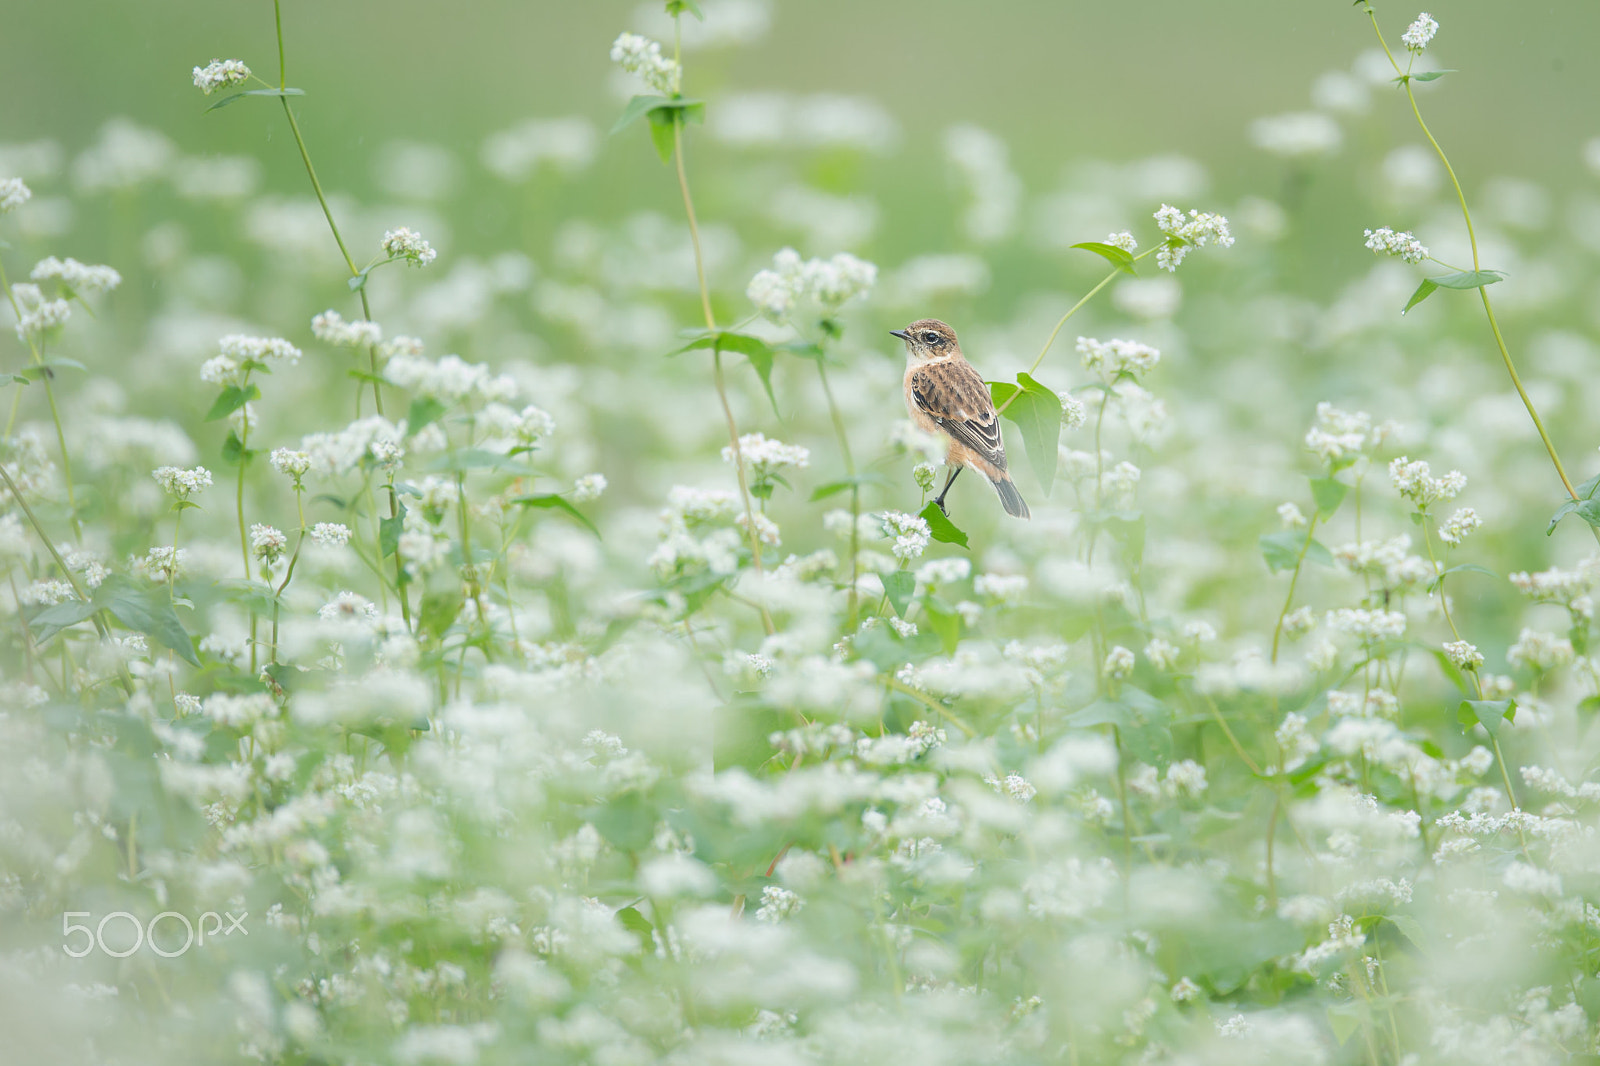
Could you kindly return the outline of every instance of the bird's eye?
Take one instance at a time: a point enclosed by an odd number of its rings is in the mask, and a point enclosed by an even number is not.
[[[942,339],[938,333],[931,331],[927,331],[923,333],[922,338],[925,343],[936,346],[942,342]]]

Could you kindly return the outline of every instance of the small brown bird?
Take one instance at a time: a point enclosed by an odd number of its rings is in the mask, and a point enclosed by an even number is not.
[[[986,383],[963,355],[953,328],[936,318],[915,321],[903,330],[889,331],[905,343],[908,360],[904,380],[906,404],[913,422],[926,432],[946,435],[950,440],[945,462],[950,474],[935,503],[947,515],[944,499],[960,470],[969,465],[985,475],[993,484],[1008,515],[1029,519],[1030,512],[1009,474],[999,420]]]

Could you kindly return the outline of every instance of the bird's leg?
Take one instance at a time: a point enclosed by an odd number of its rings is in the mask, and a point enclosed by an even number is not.
[[[957,464],[953,469],[939,494],[933,501],[942,513],[948,518],[948,511],[945,504],[945,499],[954,481],[964,467]]]

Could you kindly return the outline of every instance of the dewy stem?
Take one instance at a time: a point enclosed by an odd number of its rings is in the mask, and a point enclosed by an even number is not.
[[[1481,271],[1480,252],[1469,210],[1460,182],[1446,154],[1421,116],[1409,74],[1401,69],[1383,36],[1372,7],[1369,2],[1365,8],[1381,46],[1399,77],[1416,121],[1447,172],[1464,218],[1472,254],[1474,272]],[[1522,383],[1497,322],[1486,286],[1479,286],[1479,291],[1489,324],[1508,374],[1533,423],[1563,485],[1573,500],[1580,499],[1567,474],[1540,416]],[[1600,540],[1600,529],[1594,529],[1596,538]]]
[[[764,572],[759,535],[742,458],[737,426],[728,400],[720,358],[720,347],[713,343],[714,382],[729,431],[731,452],[743,504],[754,569],[758,576]],[[675,169],[683,200],[692,243],[703,315],[708,332],[715,334],[716,326],[704,269],[702,248],[684,163],[681,112],[673,112],[673,137]],[[768,635],[775,633],[775,626],[766,607],[762,606],[760,611],[764,627]]]
[[[819,377],[829,409],[830,416],[840,447],[847,475],[851,480],[851,581],[848,597],[848,615],[850,632],[854,632],[858,622],[859,606],[858,582],[859,578],[859,534],[860,486],[857,480],[857,472],[849,445],[847,431],[827,378],[822,360],[819,356],[817,363]]]
[[[1103,288],[1117,278],[1123,272],[1120,268],[1112,271],[1070,308],[1057,322],[1039,353],[1027,371],[1030,376],[1037,370],[1067,321]],[[1022,392],[1019,388],[997,408],[997,414],[1003,413]],[[1132,258],[1135,263],[1156,251],[1161,246],[1157,245]]]
[[[313,189],[342,256],[352,277],[359,277],[361,273],[346,247],[310,158],[305,142],[287,97],[281,96],[280,101]],[[281,0],[274,0],[274,8],[280,64],[280,89],[286,88],[286,67],[281,15]],[[369,346],[369,364],[374,379],[371,383],[377,412],[380,416],[384,414],[380,387],[377,381],[377,359],[375,347]],[[370,304],[364,286],[358,292],[361,301],[364,320],[371,322]]]

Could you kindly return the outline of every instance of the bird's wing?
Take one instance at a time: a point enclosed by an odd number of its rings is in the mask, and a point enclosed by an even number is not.
[[[951,359],[931,362],[914,370],[911,377],[911,394],[919,409],[931,417],[948,434],[1002,471],[1006,471],[1006,460],[998,417],[987,387],[975,369],[967,361]]]

